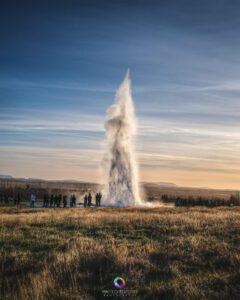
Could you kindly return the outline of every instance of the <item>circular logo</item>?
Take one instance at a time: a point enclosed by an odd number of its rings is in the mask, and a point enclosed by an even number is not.
[[[114,279],[114,283],[115,287],[119,288],[120,289],[124,288],[126,285],[126,281],[121,277],[117,277]]]

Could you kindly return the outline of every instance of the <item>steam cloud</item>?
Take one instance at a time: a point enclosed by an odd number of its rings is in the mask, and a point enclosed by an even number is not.
[[[133,137],[137,130],[134,112],[134,106],[131,91],[131,84],[129,76],[129,70],[127,73],[115,96],[115,103],[107,109],[108,117],[105,124],[107,144],[107,154],[106,152],[107,164],[105,166],[107,170],[107,181],[108,191],[106,200],[106,204],[121,206],[128,206],[141,205],[140,194],[139,196],[138,173],[138,168],[136,159],[134,154]]]

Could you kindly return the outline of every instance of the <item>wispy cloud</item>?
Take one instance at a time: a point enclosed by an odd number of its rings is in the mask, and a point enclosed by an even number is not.
[[[61,82],[57,82],[31,81],[23,80],[16,78],[8,78],[10,79],[1,78],[0,84],[0,88],[11,89],[42,89],[71,90],[75,90],[80,92],[83,91],[91,92],[106,93],[114,93],[115,89],[114,88],[116,87],[112,87],[106,86],[107,87],[100,86],[96,86],[88,84],[84,86],[82,82],[67,82],[66,80]]]

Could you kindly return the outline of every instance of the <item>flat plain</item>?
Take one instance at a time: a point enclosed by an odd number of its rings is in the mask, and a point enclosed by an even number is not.
[[[234,207],[176,207],[132,208],[109,208],[105,207],[97,208],[31,208],[13,207],[0,207],[0,261],[1,299],[107,299],[103,295],[104,290],[116,290],[113,284],[114,277],[121,276],[126,280],[126,286],[124,290],[135,290],[136,296],[127,297],[131,299],[239,299],[240,289],[240,207]]]

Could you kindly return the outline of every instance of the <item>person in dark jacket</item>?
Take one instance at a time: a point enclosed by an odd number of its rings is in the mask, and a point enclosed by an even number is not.
[[[54,203],[54,196],[52,194],[50,197],[50,207],[52,207]]]
[[[101,201],[102,195],[100,192],[96,194],[96,207],[100,207],[101,205]]]
[[[72,206],[76,207],[76,197],[74,193],[72,196]]]
[[[98,207],[99,199],[99,193],[96,193],[95,198],[95,206]]]
[[[43,206],[46,207],[48,206],[47,201],[48,203],[48,195],[46,194],[44,194],[43,199]]]
[[[17,205],[20,205],[21,199],[21,197],[19,193],[17,195]]]
[[[46,194],[46,207],[48,207],[50,202],[50,198],[49,194]]]
[[[57,207],[60,207],[61,206],[62,196],[60,193],[58,196],[57,203]]]
[[[98,206],[100,207],[101,206],[101,202],[102,196],[101,192],[99,193],[99,197]]]
[[[88,206],[90,207],[92,203],[91,204],[92,200],[92,196],[91,193],[89,193],[88,198]]]
[[[14,195],[13,197],[14,205],[17,205],[17,195]]]
[[[7,204],[9,203],[9,199],[8,195],[5,194],[4,199],[4,203]]]
[[[86,208],[88,204],[88,196],[89,195],[85,194],[84,199],[84,207]]]
[[[54,195],[54,207],[57,207],[58,201],[58,196],[56,195]]]
[[[67,206],[67,195],[64,195],[63,198],[63,207],[66,208]]]

